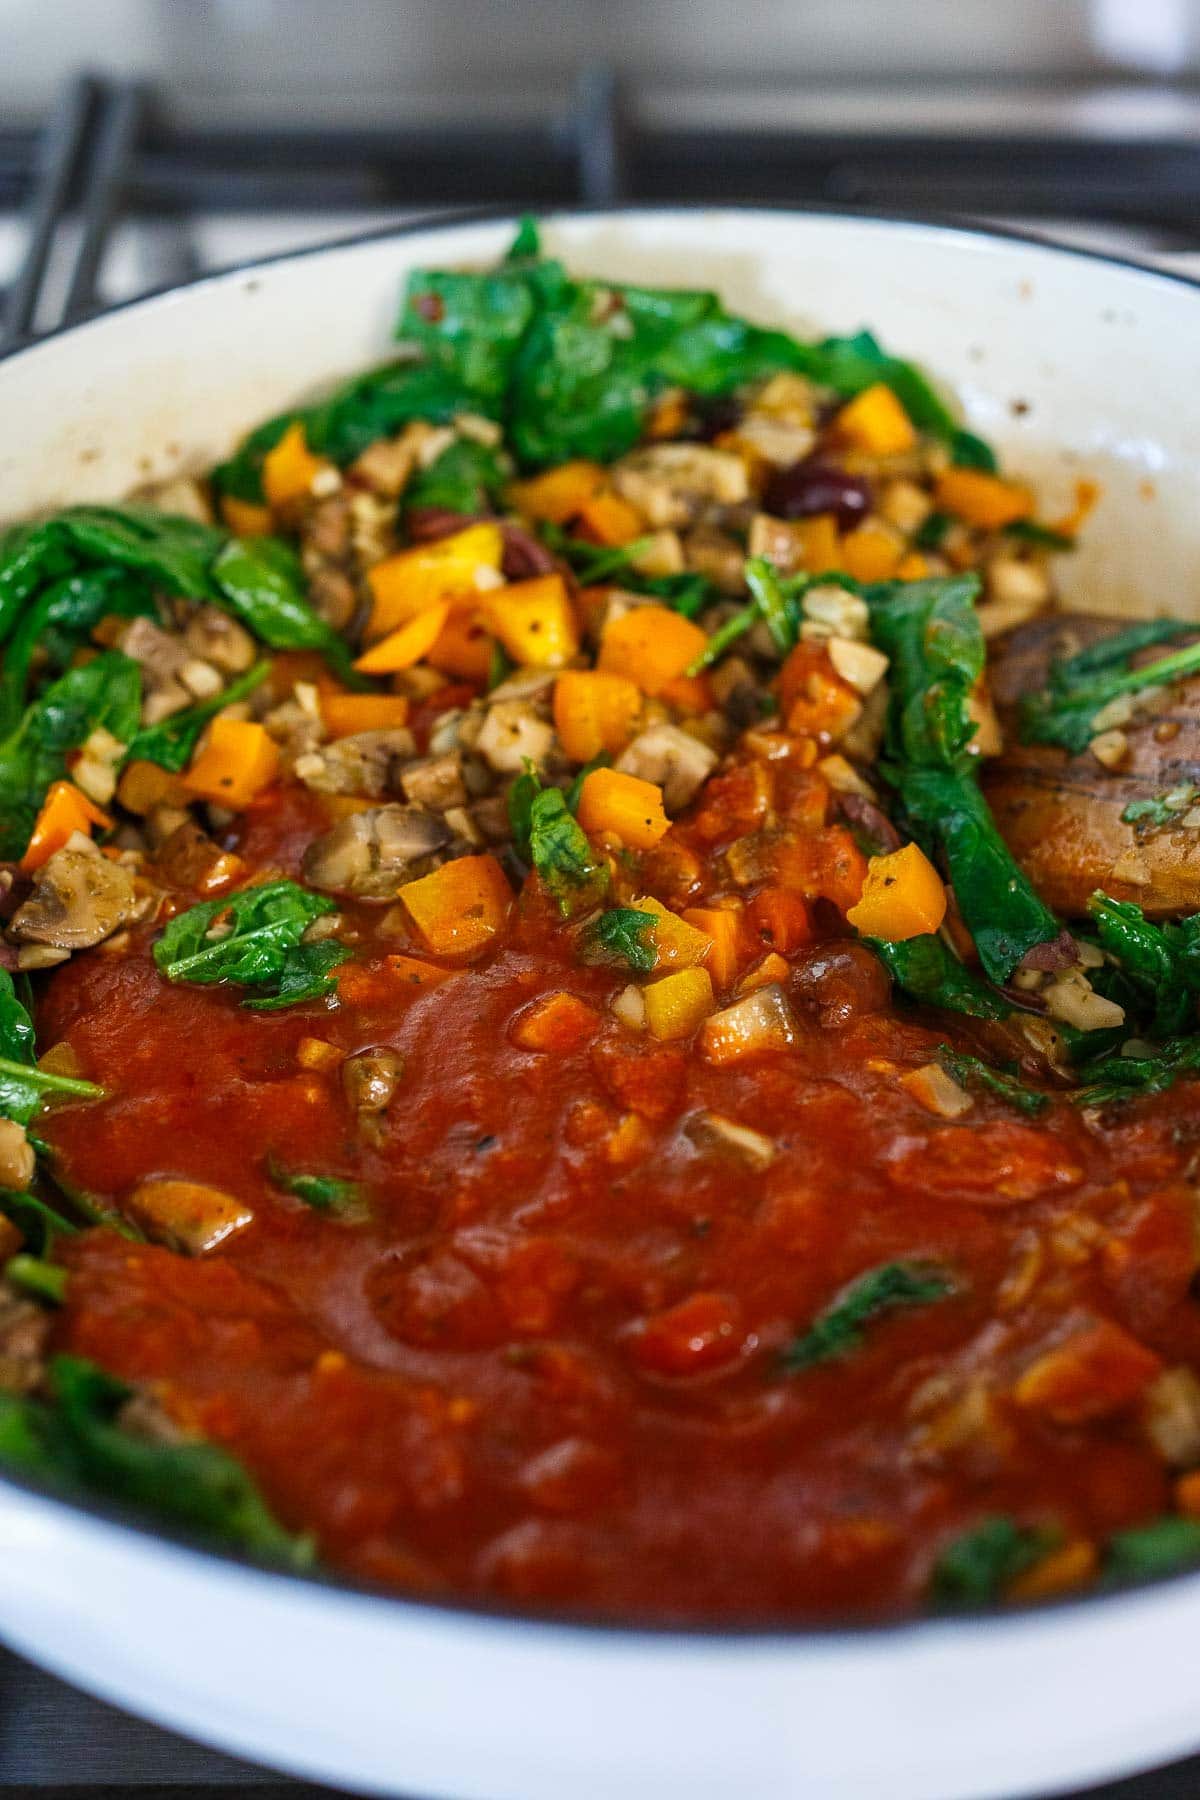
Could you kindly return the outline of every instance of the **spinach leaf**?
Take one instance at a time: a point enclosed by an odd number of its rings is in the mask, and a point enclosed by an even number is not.
[[[21,1231],[26,1247],[39,1258],[50,1258],[53,1254],[55,1241],[58,1237],[76,1235],[79,1228],[46,1202],[31,1193],[20,1193],[0,1190],[0,1213],[11,1221]]]
[[[931,1602],[939,1609],[950,1610],[980,1607],[1003,1597],[1006,1587],[1060,1542],[1058,1533],[1046,1528],[1020,1526],[1008,1517],[992,1517],[962,1536],[942,1550],[934,1566],[929,1589]]]
[[[349,1221],[359,1221],[368,1215],[361,1184],[350,1179],[299,1172],[288,1172],[272,1159],[269,1164],[270,1179],[280,1188],[296,1196],[313,1209]]]
[[[263,538],[228,540],[212,562],[212,577],[219,602],[262,642],[276,650],[314,650],[322,653],[335,670],[359,685],[352,668],[352,652],[338,633],[314,611],[306,597],[302,569],[294,552],[279,540]]]
[[[882,771],[898,794],[915,836],[944,860],[964,920],[972,934],[987,975],[1002,983],[1033,946],[1059,936],[1059,922],[1038,896],[1008,850],[978,786],[977,760],[969,749],[975,730],[967,705],[985,662],[985,645],[974,607],[980,580],[972,575],[879,585],[866,590],[874,641],[891,659],[891,690]]]
[[[1178,821],[1181,813],[1194,803],[1197,797],[1197,790],[1190,784],[1144,800],[1129,802],[1120,815],[1122,822],[1134,824],[1140,835]]]
[[[634,560],[650,543],[650,538],[642,538],[620,547],[603,547],[572,537],[561,528],[547,522],[539,525],[539,535],[548,548],[567,562],[583,587],[597,585],[616,579],[629,591],[657,598],[685,617],[693,618],[707,606],[725,597],[717,587],[698,571],[664,576],[646,576],[634,567]]]
[[[1055,659],[1048,670],[1048,683],[1056,691],[1064,693],[1089,681],[1095,676],[1126,662],[1139,650],[1195,633],[1195,624],[1164,618],[1138,622],[1093,644],[1068,657]]]
[[[1049,1095],[1031,1088],[1016,1077],[1012,1070],[997,1069],[972,1054],[957,1051],[943,1043],[937,1050],[938,1061],[961,1086],[981,1088],[994,1094],[1020,1112],[1031,1117],[1039,1115],[1049,1103]]]
[[[761,615],[757,601],[731,615],[709,638],[704,649],[686,669],[687,676],[696,676],[720,660],[732,646],[754,627]]]
[[[833,1304],[817,1316],[813,1323],[783,1351],[780,1361],[783,1372],[796,1373],[827,1360],[840,1358],[859,1348],[865,1340],[864,1327],[873,1320],[893,1310],[931,1304],[954,1293],[954,1283],[945,1271],[929,1263],[896,1261],[873,1268],[853,1281]]]
[[[995,1020],[1009,1017],[1014,1009],[1004,997],[960,962],[940,936],[922,935],[904,941],[892,942],[871,938],[863,939],[884,964],[896,983],[908,997],[923,1004],[979,1018]]]
[[[0,1114],[23,1125],[28,1123],[44,1099],[55,1095],[91,1099],[102,1097],[104,1090],[92,1083],[38,1069],[35,1059],[35,1034],[30,1014],[18,998],[11,975],[0,968]]]
[[[68,1280],[67,1270],[32,1254],[20,1253],[10,1258],[4,1266],[4,1276],[11,1285],[50,1305],[59,1306],[65,1302]]]
[[[152,950],[157,967],[170,980],[201,984],[226,983],[270,988],[268,995],[246,999],[241,1004],[258,1009],[273,1009],[326,995],[335,988],[327,972],[351,953],[331,938],[306,945],[302,935],[316,919],[335,910],[333,899],[310,892],[285,878],[192,907],[173,918]]]
[[[1145,1526],[1130,1529],[1113,1535],[1107,1544],[1104,1571],[1106,1582],[1113,1585],[1142,1581],[1178,1572],[1200,1563],[1200,1521],[1178,1516],[1166,1516]]]
[[[74,653],[88,642],[92,628],[108,615],[128,617],[154,612],[153,588],[146,576],[118,567],[106,567],[64,577],[45,588],[22,613],[5,652],[0,677],[0,739],[7,735],[20,721],[36,652],[41,652],[43,668],[53,676],[69,666]]]
[[[928,515],[913,535],[913,546],[920,550],[935,551],[939,549],[947,533],[955,522],[950,515],[935,510]]]
[[[141,677],[138,665],[118,651],[108,651],[63,675],[30,704],[16,728],[0,744],[0,857],[16,858],[25,850],[42,798],[52,782],[67,775],[67,753],[81,746],[94,729],[103,726],[122,743],[128,743],[136,731],[140,711]]]
[[[231,703],[242,699],[260,685],[270,672],[271,662],[263,660],[233,680],[218,693],[153,725],[138,729],[129,745],[125,760],[138,759],[153,762],[174,774],[185,768],[207,722]]]
[[[428,468],[416,470],[401,496],[405,514],[416,508],[436,508],[469,516],[491,511],[502,492],[509,475],[507,459],[501,449],[458,437]]]
[[[1197,1001],[1200,996],[1200,913],[1177,922],[1151,923],[1135,903],[1115,900],[1097,890],[1087,902],[1102,948],[1115,958],[1149,1014],[1143,1026],[1148,1035],[1165,1037],[1182,1033],[1197,1023]]]
[[[1070,1095],[1073,1103],[1083,1106],[1102,1106],[1133,1098],[1138,1094],[1151,1095],[1166,1091],[1179,1077],[1200,1072],[1200,1036],[1167,1038],[1157,1045],[1153,1055],[1143,1056],[1110,1055],[1088,1067],[1096,1071],[1094,1078]]]
[[[509,814],[515,847],[525,862],[534,868],[565,917],[592,903],[607,884],[606,867],[594,857],[589,840],[570,811],[566,797],[558,788],[544,788],[531,765],[513,784],[509,794]]]
[[[585,935],[584,959],[588,961],[621,960],[638,972],[647,972],[656,966],[658,958],[656,946],[646,938],[656,922],[655,915],[630,908],[619,907],[606,910],[592,924]]]
[[[1200,641],[1137,668],[1102,668],[1088,678],[1070,677],[1064,672],[1069,665],[1060,665],[1056,674],[1052,669],[1050,686],[1038,693],[1024,697],[1019,712],[1022,742],[1056,745],[1075,755],[1082,754],[1096,733],[1095,717],[1106,706],[1121,695],[1168,684],[1200,672]]]
[[[296,1567],[309,1567],[313,1560],[312,1540],[287,1533],[271,1515],[255,1483],[233,1457],[215,1445],[201,1442],[162,1443],[135,1435],[121,1425],[121,1413],[133,1390],[84,1359],[58,1355],[51,1364],[52,1402],[0,1395],[0,1458],[19,1470],[72,1488],[90,1487],[119,1500],[146,1508],[217,1539],[233,1542],[254,1553]]]
[[[1076,538],[1029,518],[1014,521],[1003,528],[1006,537],[1055,552],[1072,551],[1076,546]]]

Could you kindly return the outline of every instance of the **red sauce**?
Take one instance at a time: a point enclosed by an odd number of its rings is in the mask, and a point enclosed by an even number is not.
[[[1169,1503],[1169,1479],[1137,1416],[1141,1393],[1158,1368],[1200,1361],[1186,1101],[1170,1094],[1097,1122],[1062,1099],[1030,1123],[987,1094],[957,1123],[932,1117],[897,1080],[931,1059],[947,1028],[895,1011],[872,957],[821,922],[857,852],[843,828],[827,823],[824,784],[786,764],[734,764],[647,863],[650,889],[675,904],[721,890],[720,848],[739,835],[810,901],[809,942],[779,909],[760,908],[764,945],[784,931],[797,1043],[732,1067],[712,1067],[687,1043],[655,1043],[625,1030],[607,1008],[629,971],[579,966],[573,941],[531,882],[517,902],[508,939],[479,964],[420,989],[389,973],[377,909],[351,909],[361,936],[342,1004],[251,1013],[235,991],[169,985],[155,972],[144,927],[126,954],[81,955],[48,981],[39,1012],[40,1041],[67,1039],[108,1100],[55,1110],[42,1126],[77,1184],[118,1201],[146,1175],[176,1175],[226,1188],[254,1207],[254,1223],[206,1257],[186,1258],[93,1230],[63,1252],[72,1273],[58,1343],[156,1388],[172,1412],[242,1457],[285,1525],[313,1531],[326,1564],[411,1591],[515,1599],[684,1619],[906,1610],[918,1603],[940,1547],[996,1512],[1092,1539],[1159,1515]],[[778,1354],[860,1272],[898,1258],[936,1261],[954,1274],[951,1297],[878,1319],[852,1354],[787,1376]],[[297,1062],[299,1040],[317,1036],[347,1054],[386,1044],[405,1062],[378,1144],[360,1135],[336,1069],[311,1072]],[[236,847],[252,867],[290,869],[323,822],[318,803],[289,790],[248,813]],[[290,1169],[359,1179],[371,1197],[368,1223],[338,1222],[271,1185],[268,1157]],[[595,1006],[595,1022],[548,1053],[519,1048],[513,1025],[540,996],[566,990]],[[766,1135],[776,1151],[764,1168],[693,1126],[705,1109]],[[1041,1360],[1067,1342],[1087,1352],[1061,1371]]]

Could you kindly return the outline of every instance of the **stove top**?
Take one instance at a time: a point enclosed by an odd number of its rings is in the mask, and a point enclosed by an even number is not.
[[[965,88],[942,82],[909,87],[686,89],[633,92],[604,67],[583,69],[568,97],[504,96],[467,118],[423,115],[347,129],[201,128],[175,123],[145,86],[81,73],[66,85],[51,116],[35,129],[0,128],[0,348],[8,348],[136,294],[218,267],[403,221],[489,203],[530,209],[631,200],[822,202],[993,218],[1053,237],[1200,273],[1200,90],[1064,81]],[[232,1795],[281,1800],[329,1795],[193,1744],[105,1706],[0,1650],[0,1797],[48,1795],[174,1800]],[[1078,1800],[1193,1800],[1200,1791],[1200,1758],[1076,1796]]]

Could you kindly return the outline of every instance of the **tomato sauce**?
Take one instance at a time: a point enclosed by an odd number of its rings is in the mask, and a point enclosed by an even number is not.
[[[236,990],[167,984],[149,955],[156,928],[139,926],[122,952],[80,955],[49,979],[38,1008],[41,1042],[67,1040],[106,1100],[56,1108],[41,1125],[69,1181],[116,1203],[146,1176],[177,1176],[227,1189],[253,1208],[253,1223],[208,1255],[188,1258],[97,1229],[62,1248],[70,1279],[56,1343],[154,1389],[172,1414],[241,1457],[285,1526],[313,1532],[324,1564],[398,1589],[684,1621],[892,1614],[920,1605],[938,1551],[958,1534],[997,1513],[1092,1540],[1162,1514],[1171,1480],[1139,1421],[1140,1396],[1158,1370],[1200,1362],[1191,1168],[1199,1128],[1178,1093],[1098,1116],[1057,1098],[1033,1121],[983,1093],[961,1121],[933,1117],[897,1079],[928,1062],[955,1027],[895,1006],[876,960],[833,917],[859,854],[812,771],[742,755],[645,862],[648,891],[691,906],[724,892],[733,843],[764,949],[785,956],[796,1042],[732,1065],[714,1066],[689,1042],[656,1042],[629,1032],[609,1010],[629,971],[580,964],[576,936],[530,878],[497,949],[427,986],[397,978],[379,908],[351,905],[355,959],[339,971],[340,1001],[256,1014]],[[900,1258],[936,1262],[953,1275],[952,1294],[872,1321],[848,1353],[789,1375],[781,1352],[863,1271]],[[230,841],[251,869],[297,870],[304,845],[328,824],[320,801],[290,787],[253,805]],[[344,1056],[386,1045],[404,1062],[397,1093],[371,1134],[360,1131],[337,1067],[305,1067],[300,1043],[316,1037]],[[361,1181],[370,1217],[353,1223],[316,1210],[272,1181],[271,1166]],[[587,1004],[544,1051],[522,1047],[521,1022],[544,996],[566,992]],[[703,1121],[711,1113],[770,1141],[755,1155]],[[770,899],[781,886],[806,895],[799,915]]]

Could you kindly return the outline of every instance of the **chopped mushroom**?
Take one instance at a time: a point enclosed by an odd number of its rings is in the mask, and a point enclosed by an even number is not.
[[[319,748],[308,750],[297,758],[293,768],[297,778],[315,792],[380,798],[394,789],[393,774],[399,764],[412,756],[415,746],[411,733],[402,727],[363,732],[340,738]]]
[[[253,1221],[254,1213],[246,1204],[222,1189],[188,1180],[169,1178],[152,1178],[139,1183],[126,1203],[130,1213],[151,1237],[191,1254],[201,1254],[210,1251]]]
[[[554,742],[553,728],[548,722],[540,718],[534,706],[526,701],[514,700],[492,705],[476,741],[476,750],[499,773],[519,773],[527,760],[539,768],[544,764]]]
[[[651,727],[634,738],[618,759],[615,766],[621,773],[630,774],[662,788],[665,810],[670,814],[678,813],[691,801],[718,761],[717,754],[707,745],[677,726],[662,724]]]
[[[52,1315],[47,1307],[20,1293],[8,1283],[0,1280],[0,1392],[21,1394],[34,1391],[43,1378],[46,1343],[52,1327]]]
[[[436,857],[452,840],[445,821],[419,807],[396,804],[352,814],[310,845],[302,858],[304,879],[321,890],[369,899],[392,899],[403,882],[419,877],[431,868]]]
[[[749,1166],[757,1170],[765,1169],[776,1157],[776,1145],[772,1139],[759,1132],[717,1113],[702,1111],[691,1116],[684,1125],[687,1136],[702,1146],[716,1144],[728,1149]]]
[[[0,1188],[21,1192],[28,1187],[33,1177],[36,1164],[35,1154],[21,1126],[10,1119],[0,1119]]]
[[[750,498],[746,464],[742,456],[705,445],[688,443],[665,443],[638,448],[615,465],[612,471],[613,486],[634,505],[654,528],[690,525],[708,504],[737,505]]]
[[[10,936],[22,943],[46,945],[66,952],[94,945],[134,917],[137,910],[133,879],[128,869],[104,855],[81,833],[75,833],[64,847],[53,854],[36,874],[33,891],[11,920]]]
[[[205,604],[197,608],[184,629],[184,644],[191,655],[230,675],[243,673],[251,667],[255,659],[255,641],[246,629],[215,606]]]
[[[1146,1389],[1143,1402],[1144,1429],[1161,1456],[1174,1467],[1190,1468],[1200,1464],[1200,1381],[1190,1367],[1178,1366],[1161,1373]]]
[[[402,770],[399,779],[405,799],[434,812],[444,813],[451,809],[465,806],[469,796],[463,773],[463,756],[461,751],[453,751],[440,756],[426,758],[408,765]]]

